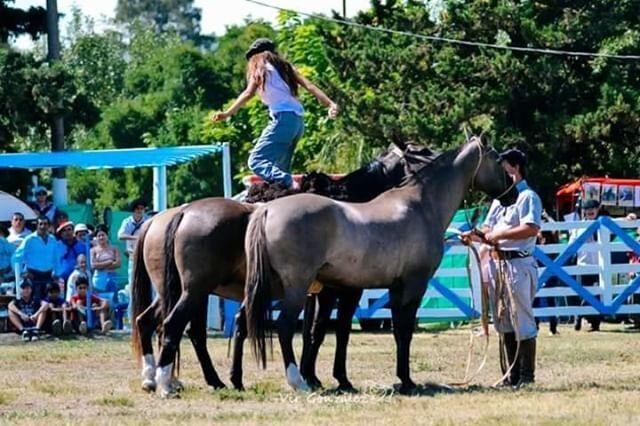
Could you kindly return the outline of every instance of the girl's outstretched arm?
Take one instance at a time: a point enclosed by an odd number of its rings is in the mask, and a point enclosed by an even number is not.
[[[242,92],[234,102],[226,111],[220,112],[216,112],[212,117],[212,121],[216,122],[219,121],[224,120],[230,117],[234,114],[243,106],[254,96],[257,89],[257,86],[253,79],[251,80],[248,85],[246,89]]]
[[[295,70],[296,74],[299,84],[316,97],[320,103],[321,103],[329,109],[328,113],[329,117],[334,118],[336,117],[339,111],[338,105],[327,96],[323,91],[302,75],[299,71]]]

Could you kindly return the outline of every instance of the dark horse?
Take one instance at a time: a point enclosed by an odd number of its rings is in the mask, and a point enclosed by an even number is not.
[[[188,333],[200,362],[206,382],[215,388],[225,387],[214,368],[206,346],[206,315],[208,295],[212,293],[228,299],[243,300],[245,276],[244,238],[249,217],[258,206],[221,198],[207,198],[165,211],[147,222],[141,231],[136,251],[132,297],[133,311],[136,322],[132,337],[136,358],[142,360],[143,390],[153,390],[159,385],[162,396],[168,396],[174,392],[171,375],[173,364],[181,337],[188,323],[190,327]],[[338,198],[356,201],[367,201],[402,181],[407,175],[407,162],[420,156],[423,148],[408,144],[403,151],[395,147],[370,164],[336,181],[321,174],[313,174],[302,184],[303,189]],[[362,291],[357,289],[338,293],[332,292],[328,299],[340,297],[336,357],[334,373],[343,387],[350,387],[346,373],[346,349],[352,318]],[[245,310],[241,310],[237,316],[231,381],[236,388],[242,389],[242,344],[246,336]],[[312,343],[322,341],[325,328],[317,327],[314,337],[309,330],[305,333],[306,359],[314,360],[319,346]],[[157,367],[153,356],[152,335],[159,325],[161,349]],[[157,291],[157,298],[151,301],[151,282]],[[312,364],[308,369],[313,372]]]
[[[369,202],[360,204],[341,202],[309,194],[301,194],[276,200],[260,207],[252,214],[245,240],[245,249],[247,258],[246,297],[244,304],[247,310],[249,335],[253,341],[256,356],[266,365],[266,334],[272,299],[282,299],[280,315],[277,322],[278,336],[282,351],[287,382],[295,389],[306,389],[307,385],[297,369],[292,345],[295,323],[305,302],[307,290],[315,279],[325,285],[359,289],[368,288],[389,288],[395,341],[397,348],[397,375],[401,380],[400,392],[407,393],[415,388],[409,369],[409,353],[417,309],[426,290],[426,284],[433,275],[442,259],[444,233],[454,214],[469,189],[479,189],[504,203],[515,200],[515,185],[500,165],[495,150],[485,148],[478,138],[474,138],[461,148],[441,154],[428,166],[422,165],[402,187],[391,189]]]

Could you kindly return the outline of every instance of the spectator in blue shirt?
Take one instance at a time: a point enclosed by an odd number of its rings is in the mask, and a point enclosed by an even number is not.
[[[74,234],[74,222],[67,221],[59,225],[57,229],[57,235],[59,239],[57,243],[57,256],[58,264],[56,272],[56,276],[64,283],[66,283],[69,277],[74,270],[77,264],[77,259],[79,255],[84,254],[86,255],[88,251],[87,246],[83,242],[78,240]]]
[[[57,242],[54,237],[49,234],[49,219],[45,216],[40,216],[37,221],[37,227],[36,231],[25,238],[16,251],[14,255],[14,262],[22,264],[22,269],[31,280],[33,287],[33,294],[35,298],[42,300],[46,294],[46,286],[51,280],[57,266],[56,253]]]
[[[16,247],[11,243],[7,241],[8,231],[4,226],[0,225],[0,283],[4,282],[8,282],[13,280],[12,266],[12,256],[15,251]]]

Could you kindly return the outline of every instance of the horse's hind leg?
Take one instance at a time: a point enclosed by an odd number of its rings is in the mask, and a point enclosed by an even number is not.
[[[155,377],[156,382],[162,397],[168,397],[175,394],[175,389],[171,386],[173,364],[180,341],[187,324],[191,319],[191,314],[190,309],[196,302],[189,296],[189,292],[183,292],[174,308],[166,318],[163,324],[163,342]]]
[[[346,366],[347,350],[352,324],[352,319],[362,295],[362,290],[343,289],[339,292],[338,297],[336,331],[336,349],[333,370],[333,377],[339,382],[338,389],[345,391],[353,391],[354,389],[347,376]]]
[[[422,294],[417,294],[408,301],[404,294],[402,286],[397,286],[390,289],[390,301],[392,313],[393,325],[393,332],[396,345],[396,373],[401,382],[399,390],[400,394],[410,394],[416,387],[410,376],[410,346],[415,325],[416,313],[422,298]]]
[[[231,372],[231,381],[235,389],[240,390],[244,390],[242,379],[243,373],[242,369],[243,349],[243,344],[247,337],[247,321],[244,303],[240,308],[235,317],[235,322],[233,343],[234,347],[233,352],[233,360]]]
[[[200,305],[196,307],[192,317],[188,333],[202,369],[206,383],[216,389],[226,388],[224,384],[220,379],[213,365],[207,348],[206,323],[207,305],[208,297],[205,297]]]
[[[316,371],[315,367],[320,347],[324,340],[331,313],[336,300],[336,295],[335,290],[325,287],[316,295],[308,295],[305,306],[303,326],[303,350],[301,358],[301,373],[309,386],[313,388],[321,388],[322,384],[316,375]]]
[[[285,367],[287,383],[295,390],[309,391],[309,387],[301,376],[296,363],[292,342],[295,331],[297,320],[302,310],[306,296],[306,288],[301,290],[296,288],[289,288],[290,293],[285,295],[282,305],[282,309],[277,322],[278,328],[278,335]]]
[[[136,319],[136,326],[139,332],[142,351],[142,369],[141,373],[142,379],[142,389],[149,392],[156,391],[155,372],[155,361],[153,353],[152,337],[160,319],[158,310],[159,300],[155,299],[152,304],[148,306],[146,310]]]

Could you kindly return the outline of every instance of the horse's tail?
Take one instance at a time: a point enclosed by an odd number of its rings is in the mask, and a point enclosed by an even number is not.
[[[169,222],[165,231],[164,246],[164,254],[165,258],[163,284],[163,298],[161,308],[161,324],[167,316],[168,316],[178,301],[182,293],[181,281],[179,275],[175,258],[175,235],[180,224],[184,216],[184,211],[182,208]],[[177,350],[175,368],[179,376],[180,369],[180,349],[178,345]],[[159,334],[162,334],[162,327],[159,327]]]
[[[132,305],[132,324],[130,324],[132,332],[132,344],[134,355],[139,363],[142,355],[142,346],[136,320],[139,315],[148,308],[152,301],[151,281],[144,261],[144,248],[145,238],[151,222],[150,220],[140,231],[139,237],[134,251],[133,274],[133,283],[131,283],[131,298],[130,302]]]
[[[263,368],[266,368],[266,334],[271,316],[271,291],[273,276],[266,245],[265,229],[268,211],[267,206],[261,206],[252,215],[247,230],[245,248],[247,259],[247,269],[245,291],[245,306],[247,314],[248,335],[252,340],[253,350],[257,360],[262,363]]]

